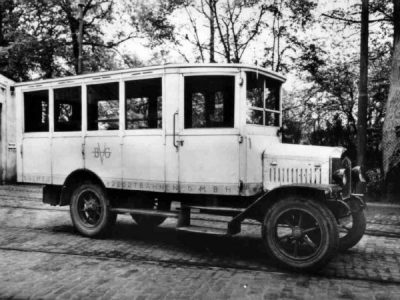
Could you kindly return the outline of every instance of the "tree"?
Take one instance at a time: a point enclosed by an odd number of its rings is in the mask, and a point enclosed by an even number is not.
[[[280,72],[287,72],[294,67],[293,63],[298,55],[296,51],[300,49],[302,45],[302,41],[298,37],[299,32],[306,31],[306,27],[315,21],[312,13],[318,3],[309,0],[305,1],[274,0],[269,9],[272,15],[272,22],[264,23],[263,34],[266,38],[264,39],[265,47],[265,58],[263,59],[262,66],[269,68],[273,71]]]
[[[3,74],[18,81],[29,79],[33,77],[46,78],[56,77],[77,73],[79,51],[77,35],[79,26],[77,1],[65,0],[48,1],[44,0],[29,0],[16,2],[16,1],[1,1],[0,6],[0,67]],[[115,48],[135,34],[126,35],[118,31],[110,41],[104,41],[104,24],[111,24],[115,17],[113,9],[114,1],[86,0],[84,8],[84,39],[83,46],[85,67],[87,71],[95,71],[116,68],[115,64],[117,53]]]
[[[368,53],[369,19],[369,15],[368,0],[362,0],[361,27],[360,59],[360,70],[359,93],[358,103],[357,140],[357,164],[365,171],[366,150],[367,126],[367,119],[368,97]]]
[[[23,14],[18,5],[12,0],[0,1],[0,72],[4,75],[16,81],[25,80],[29,78],[29,71],[35,68],[35,56],[37,45],[34,39],[30,38],[19,24]]]
[[[159,1],[158,5],[148,6],[142,5],[140,13],[134,14],[132,22],[137,25],[150,41],[149,45],[154,48],[161,46],[163,51],[177,51],[185,61],[196,61],[205,62],[209,56],[209,62],[222,61],[230,63],[241,62],[245,60],[254,62],[255,58],[244,58],[251,48],[271,40],[274,30],[269,34],[268,29],[273,17],[284,19],[286,23],[281,25],[278,33],[276,33],[276,39],[281,41],[276,43],[276,49],[272,52],[279,52],[278,70],[282,64],[281,58],[286,50],[290,48],[291,41],[279,48],[288,36],[285,31],[290,22],[296,22],[302,26],[311,20],[311,11],[316,5],[316,1],[309,0],[305,1],[291,0],[257,0],[253,1],[241,0],[176,0],[172,1]],[[259,56],[262,57],[261,65],[268,65],[261,52]]]
[[[110,23],[114,20],[113,11],[114,1],[110,0],[86,0],[83,9],[83,40],[84,62],[85,68],[91,71],[95,71],[101,68],[110,68],[103,61],[107,62],[106,58],[110,56],[110,50],[117,46],[121,43],[131,38],[134,34],[126,36],[121,32],[117,33],[119,39],[107,42],[103,40],[104,30],[101,25],[105,23]],[[75,73],[78,72],[79,44],[78,38],[79,32],[79,15],[77,2],[73,2],[69,0],[57,0],[51,2],[45,1],[43,9],[37,9],[52,14],[57,11],[57,18],[51,21],[58,25],[62,25],[61,29],[58,33],[60,37],[64,35],[63,41],[68,46],[67,53],[69,56],[68,63],[73,66]],[[30,4],[34,6],[39,1],[34,1]],[[63,46],[59,45],[60,49]]]
[[[389,193],[394,192],[397,194],[399,193],[398,182],[400,155],[400,145],[399,141],[400,133],[400,66],[400,0],[393,0],[393,18],[394,26],[393,37],[394,43],[393,47],[394,51],[392,60],[392,64],[390,80],[390,90],[387,103],[386,116],[384,123],[382,144],[383,150],[383,166],[388,186]]]

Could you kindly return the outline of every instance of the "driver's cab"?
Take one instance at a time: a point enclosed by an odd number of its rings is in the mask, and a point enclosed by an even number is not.
[[[176,164],[178,171],[177,178],[166,178],[166,182],[178,180],[179,192],[184,193],[196,193],[249,196],[261,192],[263,188],[262,171],[262,152],[272,143],[280,143],[278,132],[281,125],[281,86],[284,81],[283,77],[265,69],[240,65],[209,65],[205,67],[180,69],[179,74],[167,76],[166,85],[167,89],[166,102],[176,101],[173,97],[174,91],[179,91],[181,101],[177,101],[178,110],[166,113],[173,116],[171,122],[167,122],[167,135],[173,140],[167,141],[167,145],[173,145],[176,151],[176,159],[166,161],[167,169],[172,169],[167,165]]]

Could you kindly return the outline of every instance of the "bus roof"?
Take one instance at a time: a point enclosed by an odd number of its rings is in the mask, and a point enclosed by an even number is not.
[[[285,82],[286,78],[278,73],[268,70],[264,68],[252,65],[243,64],[211,63],[203,63],[199,64],[169,64],[153,66],[133,68],[120,70],[108,71],[97,72],[78,75],[56,78],[48,79],[44,79],[15,83],[15,87],[36,84],[45,84],[53,82],[72,81],[72,80],[87,79],[93,77],[109,77],[117,75],[126,75],[127,73],[134,72],[133,76],[134,75],[149,74],[154,71],[176,69],[180,70],[181,69],[197,68],[202,69],[206,68],[219,69],[226,69],[231,68],[245,69],[262,73],[281,82]]]

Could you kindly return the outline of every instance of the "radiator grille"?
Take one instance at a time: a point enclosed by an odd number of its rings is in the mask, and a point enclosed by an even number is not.
[[[281,157],[269,157],[264,160],[264,174],[263,183],[265,189],[271,189],[281,185],[294,184],[324,184],[328,183],[329,166],[320,161],[311,160],[306,158],[295,158],[297,159]]]
[[[290,168],[276,167],[272,166],[272,167],[267,168],[266,173],[267,177],[266,180],[272,183],[288,184],[292,183],[315,184],[322,184],[322,175],[320,167],[310,168]]]

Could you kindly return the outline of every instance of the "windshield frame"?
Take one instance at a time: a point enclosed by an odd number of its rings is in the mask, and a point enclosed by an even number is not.
[[[280,80],[263,72],[259,71],[251,70],[244,70],[245,86],[245,126],[252,126],[264,128],[278,128],[282,126],[282,86],[283,82]],[[264,79],[262,95],[263,101],[262,106],[257,106],[249,105],[248,90],[250,74],[255,74],[257,77],[262,76]],[[267,82],[272,82],[276,87],[275,93],[277,93],[276,97],[279,102],[274,109],[268,108],[266,104],[266,98],[264,98],[264,92],[268,89]],[[257,111],[262,113],[262,124],[252,123],[248,122],[248,115],[250,111]],[[266,124],[267,120],[267,114],[275,114],[275,120],[273,125]]]

